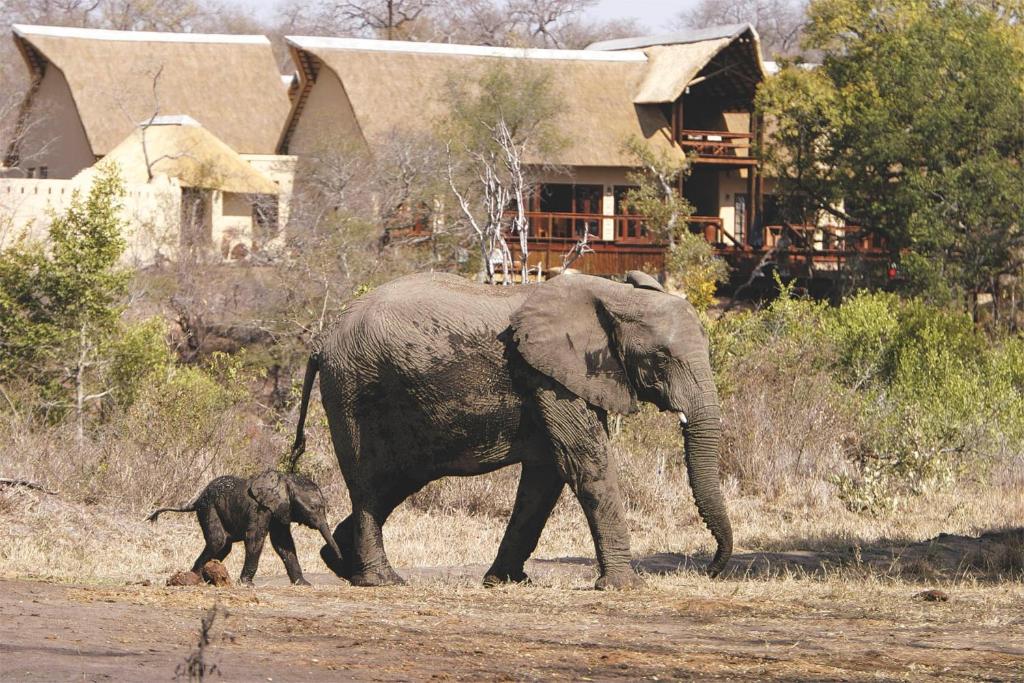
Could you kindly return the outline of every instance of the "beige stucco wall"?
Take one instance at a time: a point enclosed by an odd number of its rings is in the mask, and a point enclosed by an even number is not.
[[[290,213],[290,206],[298,157],[294,155],[239,155],[256,169],[265,175],[280,188],[278,209],[279,215],[278,232],[279,238],[283,235]]]
[[[30,167],[47,166],[49,178],[67,179],[96,162],[81,122],[68,85],[62,72],[51,64],[47,68],[43,78],[32,98],[26,131],[21,145],[22,159],[18,166],[26,173]],[[111,111],[110,116],[119,116],[119,112]]]
[[[286,151],[292,155],[304,155],[311,154],[340,145],[362,144],[363,140],[362,135],[350,103],[341,83],[333,71],[325,66],[320,69],[316,82],[313,85],[294,129]]]
[[[177,253],[180,206],[180,190],[174,183],[164,182],[145,185],[128,185],[123,199],[121,217],[125,222],[126,250],[122,260],[130,266],[145,266],[162,257],[171,258]],[[52,214],[66,211],[76,190],[84,197],[89,191],[90,183],[77,180],[0,179],[0,250],[10,247],[18,237],[23,235],[31,239],[45,239]]]

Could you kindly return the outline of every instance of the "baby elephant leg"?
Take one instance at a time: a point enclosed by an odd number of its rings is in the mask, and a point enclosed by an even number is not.
[[[261,528],[256,530],[251,529],[247,531],[244,541],[245,549],[245,557],[243,567],[240,578],[240,583],[251,585],[258,567],[259,562],[265,540],[266,534],[265,528]]]
[[[206,563],[213,559],[223,559],[230,552],[231,544],[218,516],[207,507],[199,510],[197,515],[202,529],[205,542],[205,546],[193,565],[192,572],[199,574]]]
[[[303,577],[298,561],[293,539],[290,530],[290,526],[273,520],[270,524],[270,537],[272,546],[284,564],[291,583],[295,585],[311,585]]]

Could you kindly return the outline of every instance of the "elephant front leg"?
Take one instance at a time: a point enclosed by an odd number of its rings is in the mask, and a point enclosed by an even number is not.
[[[600,574],[595,586],[598,590],[641,586],[645,583],[635,572],[630,564],[629,532],[614,465],[610,461],[607,433],[601,416],[583,400],[558,386],[538,390],[538,409],[555,451],[555,461],[562,477],[574,492],[584,511],[593,538]]]
[[[252,585],[255,574],[257,570],[267,531],[262,529],[247,531],[244,541],[245,549],[245,555],[243,567],[240,577],[240,584]]]
[[[513,510],[496,558],[484,579],[484,586],[491,587],[504,583],[528,581],[528,577],[523,570],[525,562],[535,549],[544,526],[564,487],[564,482],[557,468],[551,465],[524,463]]]
[[[599,590],[614,588],[624,589],[643,586],[644,582],[630,566],[631,554],[629,544],[629,533],[620,491],[612,467],[607,467],[603,477],[571,480],[570,484],[584,511],[594,542],[600,575],[594,587]]]
[[[270,522],[270,537],[272,546],[284,564],[290,581],[294,585],[311,585],[304,578],[298,561],[293,539],[288,525],[277,522]]]

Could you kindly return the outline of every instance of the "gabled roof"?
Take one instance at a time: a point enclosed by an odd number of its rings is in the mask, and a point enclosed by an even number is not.
[[[746,54],[754,63],[745,69],[756,78],[762,74],[755,33],[745,25],[687,41],[647,43],[647,38],[612,41],[606,50],[599,43],[586,50],[524,49],[411,42],[293,36],[286,37],[300,71],[301,84],[278,151],[285,153],[308,94],[325,67],[338,76],[364,142],[371,147],[397,130],[428,132],[447,113],[446,84],[451,77],[473,79],[498,59],[527,59],[550,71],[561,103],[561,111],[555,122],[566,145],[552,156],[527,161],[572,166],[631,166],[636,162],[622,147],[629,136],[642,137],[656,148],[682,154],[670,140],[670,124],[660,104],[674,102],[701,71],[736,43],[747,40]],[[619,50],[614,44],[631,41],[638,47]]]
[[[117,163],[125,183],[140,184],[149,182],[151,176],[164,175],[178,180],[181,186],[248,194],[279,194],[278,186],[244,160],[227,145],[189,116],[164,116],[142,123],[96,165]]]
[[[724,26],[666,34],[597,42],[588,46],[587,51],[611,51],[644,49],[650,60],[650,67],[635,100],[639,104],[650,104],[676,101],[680,97],[702,69],[717,58],[721,63],[718,68],[731,70],[734,78],[745,79],[748,85],[764,79],[766,73],[762,64],[758,33],[749,23]]]
[[[106,155],[131,132],[139,121],[151,117],[155,110],[192,115],[238,153],[272,154],[289,109],[288,93],[282,84],[270,43],[265,36],[192,34],[98,30],[15,24],[13,28],[14,38],[34,78],[41,78],[47,69],[56,68],[64,75],[94,155]]]
[[[556,121],[566,144],[552,157],[530,161],[577,166],[617,166],[625,163],[624,142],[631,135],[640,135],[670,149],[667,138],[656,133],[668,124],[658,111],[637,111],[632,96],[643,76],[647,61],[644,53],[601,53],[561,50],[536,50],[370,40],[287,37],[289,44],[300,53],[296,61],[301,64],[310,57],[335,73],[342,84],[365,142],[372,147],[397,130],[429,133],[447,111],[446,86],[450,77],[476,78],[492,63],[502,59],[528,59],[552,71],[552,79],[565,105]],[[311,87],[313,81],[309,72],[302,73],[303,87]],[[300,106],[291,116],[302,116]]]
[[[748,22],[697,29],[690,29],[671,33],[598,41],[587,46],[585,50],[608,51],[639,49],[654,46],[664,46],[690,44],[721,39],[733,40],[747,32],[757,32]]]

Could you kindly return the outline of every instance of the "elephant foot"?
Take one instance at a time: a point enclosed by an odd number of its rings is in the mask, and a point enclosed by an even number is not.
[[[406,581],[392,569],[389,567],[382,570],[368,570],[354,574],[349,580],[352,585],[362,587],[376,587],[392,585],[406,585]]]
[[[292,580],[292,585],[297,586],[311,586],[312,584],[307,580],[303,577],[299,577],[293,581]]]
[[[254,587],[253,577],[241,576],[239,580],[239,584],[246,587]]]
[[[595,590],[626,590],[639,589],[646,586],[645,580],[638,575],[631,569],[626,569],[615,572],[602,574],[595,583]]]
[[[483,582],[484,587],[490,588],[502,585],[515,583],[522,584],[527,584],[531,583],[529,576],[521,570],[505,571],[492,568],[485,576]]]
[[[320,551],[320,556],[325,564],[336,576],[347,580],[351,580],[353,573],[349,563],[344,558],[338,558],[333,552],[329,546],[325,544]]]

